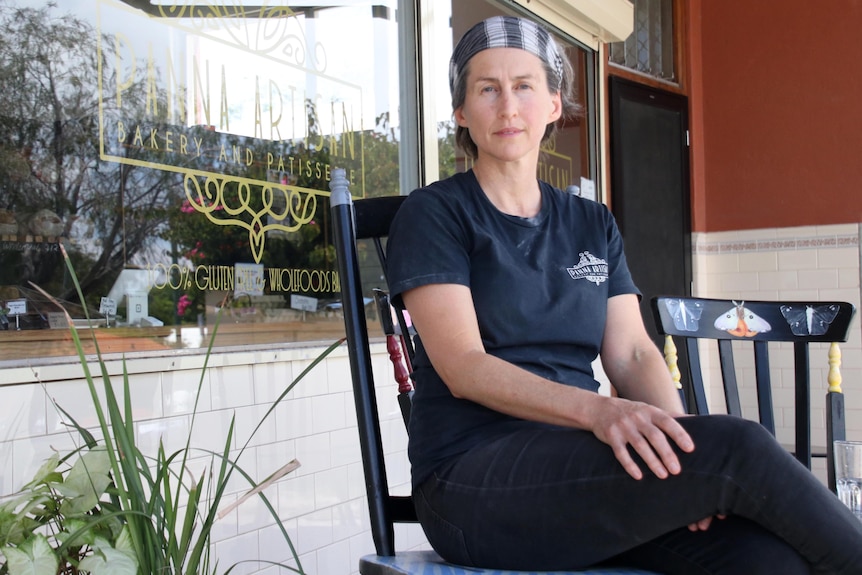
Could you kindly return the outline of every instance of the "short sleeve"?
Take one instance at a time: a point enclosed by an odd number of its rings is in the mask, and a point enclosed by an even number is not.
[[[607,231],[609,275],[608,297],[631,293],[636,294],[639,299],[643,296],[635,284],[628,267],[624,249],[624,242],[614,218],[608,209],[603,206],[606,213],[607,221],[606,227]]]
[[[435,189],[423,188],[413,192],[402,205],[391,226],[387,246],[387,274],[391,299],[397,305],[402,305],[401,296],[406,291],[428,284],[451,284],[470,285],[469,231],[463,222],[464,211],[457,207],[457,198],[447,197],[458,193],[457,189]]]

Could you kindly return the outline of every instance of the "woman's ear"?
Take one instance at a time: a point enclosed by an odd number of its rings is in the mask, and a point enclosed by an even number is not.
[[[467,120],[463,112],[463,106],[458,108],[453,111],[453,116],[458,126],[467,128]]]
[[[562,115],[562,98],[560,92],[556,92],[552,94],[552,110],[548,122],[549,124],[557,121]]]

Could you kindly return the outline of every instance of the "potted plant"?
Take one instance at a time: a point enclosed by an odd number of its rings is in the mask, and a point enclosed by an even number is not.
[[[123,575],[230,573],[236,565],[221,567],[211,558],[211,535],[214,522],[230,509],[220,509],[228,481],[236,472],[248,481],[250,489],[234,506],[251,497],[260,497],[278,525],[296,564],[279,566],[297,573],[304,573],[299,558],[274,508],[263,492],[264,488],[300,465],[294,460],[258,483],[236,463],[258,429],[290,390],[343,341],[336,341],[311,362],[274,401],[235,458],[230,457],[234,428],[232,420],[221,452],[200,450],[191,445],[191,434],[204,377],[219,323],[217,317],[204,362],[190,430],[184,448],[168,453],[161,444],[155,456],[144,455],[135,442],[128,376],[123,362],[124,399],[122,409],[96,341],[96,365],[100,374],[92,374],[73,321],[67,319],[93,402],[103,440],[98,440],[57,405],[81,437],[83,445],[78,449],[51,457],[19,492],[0,499],[0,555],[6,559],[0,567],[0,575],[47,575],[80,573]],[[187,466],[189,459],[203,454],[210,458],[209,472],[193,478]],[[81,301],[84,296],[63,246],[60,247]],[[106,400],[104,411],[98,394],[100,386]]]

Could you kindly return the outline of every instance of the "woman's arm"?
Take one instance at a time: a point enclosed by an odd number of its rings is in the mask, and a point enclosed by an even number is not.
[[[660,352],[647,333],[641,316],[637,297],[633,294],[626,294],[609,298],[606,325],[600,357],[606,374],[621,397],[654,405],[674,414],[683,415],[684,411],[679,395],[671,379],[669,370]]]
[[[667,411],[642,402],[604,396],[585,390],[552,382],[486,353],[481,338],[469,287],[452,284],[430,284],[403,293],[403,299],[428,355],[436,370],[455,397],[471,400],[487,407],[519,418],[590,430],[601,440],[609,444],[626,471],[638,480],[643,474],[632,458],[626,446],[631,445],[659,478],[679,472],[679,462],[669,443],[669,438],[685,451],[694,449],[690,437]]]

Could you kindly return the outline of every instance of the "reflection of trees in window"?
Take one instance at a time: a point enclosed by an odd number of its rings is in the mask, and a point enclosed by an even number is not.
[[[175,258],[185,266],[231,266],[238,262],[251,262],[249,232],[241,227],[216,225],[182,196],[170,210],[163,236],[175,248]],[[265,236],[266,248],[259,263],[268,269],[297,269],[335,271],[335,256],[330,237],[329,204],[324,195],[319,195],[306,223],[293,232],[269,231]],[[267,141],[228,134],[210,132],[203,136],[206,148],[255,148],[255,158],[264,159],[269,153],[276,157],[292,158],[293,166],[324,166],[330,169],[342,166],[342,159],[332,154],[327,144],[333,140],[323,136],[314,103],[308,99],[306,106],[308,137],[304,140]],[[342,134],[339,138],[351,137],[361,143],[363,154],[362,173],[365,195],[376,196],[399,194],[398,130],[390,125],[388,112],[375,118],[375,127],[362,133]],[[233,163],[209,166],[214,170],[224,174],[308,190],[327,190],[329,186],[324,170],[321,174],[315,169],[272,170],[261,160],[248,165]],[[187,310],[203,311],[206,294],[192,281],[182,286],[182,320],[193,322],[196,316]],[[225,185],[223,205],[236,207],[240,203],[238,185],[229,181]],[[331,291],[304,294],[300,291],[281,292],[286,301],[294,292],[322,299],[337,298],[336,285]],[[250,211],[260,210],[262,205],[261,186],[254,186],[248,207]],[[205,196],[199,200],[216,209],[209,216],[218,220],[227,210],[212,203],[213,198]],[[284,198],[275,192],[272,212],[284,212]],[[277,221],[270,216],[264,223],[280,223],[290,227],[291,221]],[[358,184],[351,190],[361,196],[362,190]],[[315,142],[324,142],[320,148]]]
[[[365,134],[364,142],[366,151],[365,156],[366,169],[365,174],[365,183],[367,196],[373,197],[399,194],[399,146],[398,129],[392,126],[390,119],[390,112],[385,112],[375,119],[376,127]],[[353,190],[355,194],[358,190]]]
[[[238,209],[243,205],[248,214],[264,211],[263,182],[269,182],[312,190],[326,190],[328,185],[323,172],[319,174],[314,170],[309,174],[305,169],[281,172],[268,169],[265,160],[268,154],[290,157],[297,165],[309,161],[314,165],[325,166],[329,161],[329,151],[325,148],[318,150],[307,147],[304,142],[271,142],[234,135],[212,132],[204,137],[204,148],[224,148],[254,149],[255,161],[249,164],[215,163],[210,169],[224,177],[217,178],[223,185],[222,201],[208,217],[195,208],[185,194],[178,196],[168,212],[168,224],[162,231],[162,236],[176,245],[179,257],[186,256],[197,264],[216,265],[231,265],[236,262],[250,262],[252,257],[249,230],[240,226],[218,225],[209,220],[229,219],[226,208]],[[261,263],[271,263],[274,257],[281,264],[293,266],[314,265],[312,253],[315,236],[310,238],[311,243],[302,242],[296,249],[284,250],[275,242],[289,236],[294,244],[300,240],[291,234],[273,233],[266,236],[266,249]],[[205,176],[199,176],[197,184],[200,188],[190,187],[195,203],[212,206],[215,199],[213,181],[208,187]],[[307,218],[316,221],[327,211],[322,195],[313,204],[315,212]],[[285,198],[277,191],[273,196],[272,212],[284,211]],[[260,182],[242,190],[237,178]],[[261,223],[272,223],[294,226],[294,221],[275,221],[271,218]],[[207,254],[204,259],[198,255],[202,250]],[[296,198],[309,196],[307,191]],[[202,197],[196,196],[199,188]]]
[[[457,172],[457,150],[455,142],[455,125],[454,121],[449,120],[438,123],[438,148],[439,170],[439,178],[443,179],[452,175]]]
[[[356,195],[379,196],[399,193],[398,129],[391,124],[388,112],[377,117],[373,128],[337,135],[355,141],[363,156],[349,159],[327,147],[337,143],[321,124],[313,100],[306,101],[307,138],[294,140],[273,141],[212,131],[202,126],[175,125],[151,112],[154,84],[162,85],[162,70],[152,70],[159,81],[126,86],[133,74],[116,68],[114,38],[102,36],[90,23],[58,11],[53,2],[40,9],[16,8],[0,0],[0,118],[0,236],[13,235],[18,246],[66,239],[85,293],[93,309],[101,296],[107,295],[121,268],[137,263],[178,264],[182,266],[225,266],[252,261],[249,231],[239,226],[218,226],[190,207],[184,191],[184,177],[206,179],[206,173],[222,179],[226,203],[237,200],[241,180],[284,183],[307,190],[328,191],[327,172],[296,170],[276,174],[266,163],[267,153],[334,169],[349,161],[364,185],[357,181],[352,190]],[[334,253],[329,240],[329,205],[324,194],[319,195],[309,222],[293,232],[269,235],[260,262],[267,268],[335,270]],[[74,299],[58,252],[28,248],[0,252],[0,286],[38,284],[64,299]],[[167,287],[151,290],[150,313],[171,324],[180,296],[184,294],[202,304],[205,293],[184,283],[178,293]],[[165,146],[153,146],[147,138],[153,128],[161,139],[170,131],[203,141],[203,155],[166,154]],[[235,147],[253,150],[254,162],[219,161],[219,150]],[[263,185],[250,185],[252,207],[261,210]],[[156,95],[158,110],[170,109],[167,90],[159,89]],[[116,100],[117,75],[124,84],[121,108]],[[145,133],[143,146],[131,136],[139,125]],[[100,142],[100,80],[103,129]],[[146,69],[149,62],[138,62],[139,69]],[[100,159],[101,148],[110,159]],[[324,299],[335,294],[313,294]],[[175,277],[168,285],[179,285]]]
[[[18,240],[70,238],[71,251],[84,291],[96,298],[107,293],[120,268],[153,242],[154,230],[160,225],[159,213],[177,179],[174,175],[140,167],[104,162],[99,159],[99,69],[98,33],[89,23],[68,14],[57,16],[51,3],[40,9],[0,6],[0,80],[4,88],[0,93],[0,207],[15,218]],[[72,287],[65,282],[59,252],[28,249],[3,252],[0,283],[24,285],[30,281],[45,286],[62,297],[70,296]],[[106,36],[102,43],[102,83],[108,87],[114,80],[108,62],[114,42]],[[124,106],[143,110],[143,103],[124,100]],[[146,151],[127,149],[126,154],[143,156]],[[105,107],[114,105],[109,95],[102,100]]]

